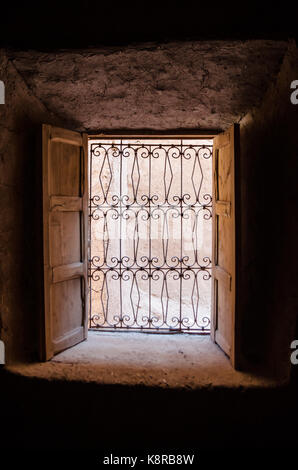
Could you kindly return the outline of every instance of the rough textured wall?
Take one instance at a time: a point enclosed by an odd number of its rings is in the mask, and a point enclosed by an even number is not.
[[[1,213],[0,232],[0,338],[5,341],[7,362],[18,360],[31,354],[32,350],[36,350],[38,338],[37,308],[36,301],[37,297],[36,284],[37,278],[35,266],[36,260],[35,246],[37,241],[36,222],[36,208],[38,203],[35,190],[36,148],[36,137],[40,132],[40,123],[44,121],[53,121],[53,117],[49,114],[39,100],[31,94],[18,72],[2,50],[0,54],[0,79],[5,83],[6,91],[6,105],[0,105],[0,209]]]
[[[65,51],[61,50],[54,53],[33,51],[23,52],[10,52],[13,62],[24,78],[32,91],[48,108],[61,116],[67,124],[76,130],[98,131],[108,129],[153,129],[157,130],[180,129],[225,129],[247,113],[253,105],[260,101],[269,84],[279,69],[281,61],[287,47],[287,41],[250,40],[248,41],[194,41],[182,43],[174,42],[159,45],[151,44],[118,48],[107,48],[92,50]]]
[[[293,43],[287,53],[275,84],[271,85],[261,106],[255,109],[241,121],[241,184],[242,188],[241,215],[242,219],[241,234],[241,254],[242,258],[241,283],[241,299],[243,303],[244,313],[242,328],[243,351],[248,358],[266,365],[268,372],[278,374],[288,373],[290,368],[290,343],[295,337],[295,325],[298,309],[298,303],[296,271],[297,207],[298,106],[290,103],[290,83],[298,78],[298,51]]]
[[[262,96],[269,82],[273,80],[286,44],[269,41],[249,41],[236,43],[202,43],[142,48],[130,48],[126,51],[117,51],[74,53],[10,53],[13,63],[1,52],[0,77],[6,84],[6,105],[0,105],[0,196],[1,214],[0,239],[0,316],[1,337],[6,341],[8,361],[14,361],[32,355],[37,350],[38,332],[38,275],[36,264],[39,260],[36,248],[40,239],[39,225],[41,221],[35,171],[38,160],[34,142],[43,122],[80,129],[150,128],[154,129],[224,127],[241,118]],[[252,114],[254,120],[247,117],[242,123],[241,131],[242,141],[242,289],[241,293],[246,313],[242,322],[249,332],[243,339],[247,356],[269,358],[269,363],[276,364],[288,361],[288,343],[293,321],[293,309],[296,301],[291,264],[290,237],[296,237],[293,228],[295,174],[291,171],[297,155],[297,108],[289,103],[289,81],[298,78],[298,73],[295,67],[296,51],[288,53],[276,86],[271,89],[263,105]],[[266,336],[267,327],[271,327],[272,334]],[[62,117],[56,118],[51,111]]]

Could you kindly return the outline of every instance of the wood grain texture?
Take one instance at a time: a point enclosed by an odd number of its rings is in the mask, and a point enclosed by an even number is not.
[[[75,262],[67,265],[58,266],[53,268],[52,273],[53,273],[52,278],[52,282],[55,283],[70,279],[76,278],[84,275],[84,267],[83,263],[79,262]]]
[[[88,294],[87,271],[87,244],[88,196],[87,173],[88,158],[87,149],[87,136],[83,136],[79,133],[44,125],[43,130],[43,209],[44,231],[44,342],[41,354],[42,359],[48,360],[55,354],[81,341],[87,337],[87,317]]]
[[[239,126],[235,124],[227,131],[214,138],[213,155],[213,212],[214,216],[212,243],[213,260],[212,281],[212,304],[211,337],[224,351],[230,358],[232,365],[236,368],[238,359],[235,346],[237,333],[236,290],[236,223],[235,198],[239,196],[235,192],[236,185],[235,160],[239,158],[238,151],[238,142]]]
[[[83,207],[83,201],[81,197],[61,196],[51,196],[50,201],[50,207],[51,211],[63,211],[61,212],[68,211],[81,211]]]

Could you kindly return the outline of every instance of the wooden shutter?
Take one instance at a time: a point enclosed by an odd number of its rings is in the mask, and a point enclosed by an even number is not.
[[[87,136],[82,134],[43,124],[43,219],[44,241],[44,341],[42,355],[44,359],[48,360],[55,354],[87,338],[87,308],[88,304],[87,261],[88,211],[87,162],[88,158],[87,149]]]
[[[212,304],[211,337],[224,351],[230,358],[233,365],[237,367],[238,360],[236,347],[237,335],[236,288],[236,214],[237,190],[235,165],[239,158],[239,125],[235,124],[227,131],[214,137],[213,152],[213,237]]]

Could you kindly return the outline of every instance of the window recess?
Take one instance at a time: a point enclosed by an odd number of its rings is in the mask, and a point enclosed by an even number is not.
[[[41,359],[49,359],[55,354],[87,338],[88,328],[128,331],[183,332],[206,334],[211,333],[211,337],[229,357],[234,367],[239,368],[239,328],[238,287],[239,257],[238,250],[239,228],[239,124],[207,141],[207,137],[151,136],[93,137],[89,141],[90,164],[88,168],[88,135],[43,125],[43,227],[44,249],[44,305],[42,331]],[[208,236],[213,243],[208,245]]]

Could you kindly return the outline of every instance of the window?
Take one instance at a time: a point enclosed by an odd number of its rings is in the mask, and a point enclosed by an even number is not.
[[[183,138],[144,137],[139,139],[131,138],[104,138],[90,141],[89,158],[90,163],[89,178],[89,214],[91,238],[89,260],[90,299],[89,310],[89,328],[105,330],[206,333],[210,333],[212,221],[212,140]]]
[[[235,125],[226,132],[215,137],[213,143],[212,174],[212,261],[207,255],[200,258],[196,249],[199,238],[196,233],[203,224],[196,223],[200,214],[206,222],[211,216],[211,195],[203,190],[201,161],[211,161],[211,142],[200,143],[182,137],[173,141],[148,139],[141,142],[127,139],[91,142],[92,166],[96,153],[103,158],[96,171],[90,167],[90,193],[89,211],[95,221],[97,211],[101,216],[101,229],[91,229],[91,245],[88,249],[88,135],[43,125],[43,196],[44,228],[44,281],[45,313],[43,358],[48,359],[56,353],[81,341],[87,337],[88,326],[117,327],[157,328],[188,330],[206,332],[209,324],[204,323],[204,313],[199,317],[196,276],[203,275],[205,281],[211,278],[211,337],[229,356],[233,364],[237,365],[236,331],[238,318],[236,312],[236,202],[235,151],[237,154],[239,126]],[[92,289],[97,290],[98,315],[88,314],[88,251],[92,263],[89,268]],[[171,227],[181,233],[177,240],[170,236],[170,224],[176,217],[181,221]],[[165,282],[165,273],[158,259],[169,264],[172,278]],[[112,238],[108,217],[118,221],[112,229],[119,233]],[[96,265],[101,257],[92,250],[101,250],[103,265]],[[190,221],[191,230],[185,230],[183,223]],[[128,286],[123,297],[123,276]],[[195,215],[188,218],[183,215],[188,211]],[[97,239],[96,230],[101,231],[102,236]],[[96,183],[99,194],[92,192]],[[185,248],[190,241],[190,254]],[[187,233],[191,234],[190,240],[184,239]],[[144,236],[140,237],[142,221]],[[99,288],[94,288],[94,282],[99,282]],[[137,272],[143,272],[136,281]],[[131,314],[125,316],[125,308]],[[110,305],[111,316],[106,308]],[[126,216],[130,210],[131,220]],[[108,147],[111,157],[107,158]],[[141,320],[137,315],[141,311]]]

